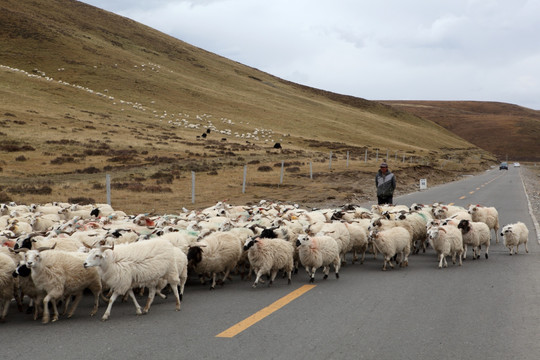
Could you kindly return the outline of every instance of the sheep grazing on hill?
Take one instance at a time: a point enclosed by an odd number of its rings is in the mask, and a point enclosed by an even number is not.
[[[490,231],[494,229],[497,244],[499,241],[498,235],[499,225],[499,221],[498,212],[495,207],[487,207],[480,205],[470,205],[468,211],[472,218],[472,221],[477,222],[483,222],[489,227]]]
[[[171,287],[176,299],[176,311],[180,311],[180,300],[178,290],[180,282],[180,276],[178,268],[178,262],[173,245],[167,240],[157,238],[139,242],[114,246],[102,246],[90,250],[84,262],[84,268],[99,267],[102,281],[112,292],[107,309],[102,317],[103,321],[108,320],[112,306],[117,297],[128,293],[135,304],[137,316],[148,312],[158,289],[163,287],[165,280]],[[136,299],[132,289],[136,287],[147,287],[149,291],[147,302],[142,310]]]
[[[469,245],[473,247],[473,260],[477,259],[480,257],[479,253],[482,245],[486,246],[485,254],[485,258],[488,259],[488,255],[490,243],[490,231],[489,226],[482,222],[474,222],[467,220],[461,220],[458,226],[462,233],[464,249],[463,254],[463,259],[466,259],[467,247]]]
[[[339,247],[335,239],[329,236],[323,235],[312,237],[306,234],[302,234],[297,237],[296,245],[298,249],[299,257],[301,263],[305,268],[310,277],[310,283],[313,283],[315,279],[315,273],[318,268],[323,267],[324,279],[328,278],[330,267],[330,265],[333,265],[337,279],[339,276],[339,272],[341,263]]]
[[[411,237],[409,231],[402,227],[395,227],[380,231],[376,230],[371,230],[369,238],[374,243],[378,251],[382,253],[384,257],[384,261],[382,270],[387,271],[387,263],[392,268],[394,267],[390,260],[396,255],[400,256],[399,264],[402,268],[408,266],[408,259],[411,249]]]
[[[253,287],[256,287],[261,276],[265,274],[270,275],[270,279],[269,286],[272,285],[279,270],[286,272],[288,279],[288,284],[291,284],[291,277],[294,266],[293,254],[295,249],[291,243],[283,239],[266,239],[257,237],[253,237],[246,240],[243,251],[247,251],[247,255],[251,266],[256,274],[256,278]]]
[[[521,222],[518,222],[514,224],[509,224],[503,227],[501,231],[501,235],[503,238],[503,242],[505,246],[509,249],[511,256],[513,253],[518,254],[519,245],[524,244],[525,249],[527,253],[529,252],[527,244],[529,231],[525,224]]]

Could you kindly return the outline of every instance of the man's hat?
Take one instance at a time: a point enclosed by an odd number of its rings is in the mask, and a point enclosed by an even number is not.
[[[382,168],[383,167],[387,168],[388,167],[387,163],[383,162],[384,163],[381,163],[380,167]]]

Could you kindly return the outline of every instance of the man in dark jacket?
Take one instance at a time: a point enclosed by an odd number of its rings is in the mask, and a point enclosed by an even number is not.
[[[375,180],[377,191],[378,204],[393,204],[393,194],[396,186],[396,182],[394,174],[388,170],[388,165],[384,162],[380,165],[380,169],[377,174]]]

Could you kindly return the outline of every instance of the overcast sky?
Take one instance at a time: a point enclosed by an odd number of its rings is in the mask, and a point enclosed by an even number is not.
[[[540,0],[275,0],[82,0],[87,3],[137,21],[198,47],[287,80],[322,89],[372,100],[470,100],[506,102],[540,110]]]

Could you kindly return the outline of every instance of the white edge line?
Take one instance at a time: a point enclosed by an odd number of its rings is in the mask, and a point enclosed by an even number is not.
[[[534,225],[537,236],[537,240],[540,245],[540,226],[535,216],[534,215],[531,203],[528,195],[526,189],[521,172],[521,170],[520,169],[519,173],[523,188],[527,199],[529,211],[531,217]]]

